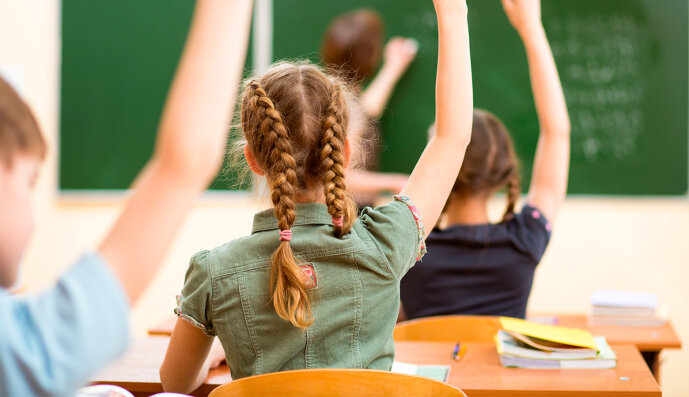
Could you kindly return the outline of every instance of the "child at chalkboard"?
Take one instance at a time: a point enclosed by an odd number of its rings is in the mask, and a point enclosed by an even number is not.
[[[30,204],[30,193],[46,150],[46,144],[36,121],[29,108],[4,80],[0,80],[0,325],[0,396],[69,396],[109,361],[121,354],[126,347],[129,332],[128,315],[130,304],[136,301],[152,277],[196,197],[207,187],[221,164],[226,133],[227,110],[233,108],[247,41],[252,1],[201,0],[197,4],[188,41],[161,120],[156,150],[117,222],[96,251],[85,255],[48,290],[33,297],[14,297],[3,290],[15,284],[20,260],[33,228]]]
[[[222,344],[234,379],[267,372],[320,367],[391,369],[394,356],[393,332],[399,308],[399,280],[424,252],[424,221],[435,225],[460,168],[464,151],[470,140],[473,103],[466,0],[435,0],[440,35],[437,83],[437,133],[428,144],[406,186],[393,202],[376,208],[365,208],[359,217],[348,194],[345,173],[351,154],[348,132],[347,86],[310,64],[278,63],[263,75],[247,81],[242,99],[241,124],[246,140],[244,151],[247,163],[257,175],[267,176],[274,208],[255,215],[252,234],[192,257],[176,312],[181,317],[177,322],[160,373],[165,391],[188,392],[199,386],[208,374],[203,364],[217,334]]]
[[[358,166],[348,170],[349,187],[358,203],[363,206],[374,204],[376,194],[387,191],[399,192],[406,182],[408,175],[376,172],[377,164],[379,135],[376,123],[382,114],[398,81],[404,74],[416,55],[418,48],[415,40],[394,36],[383,48],[384,30],[384,23],[381,17],[376,11],[369,9],[359,9],[339,16],[331,22],[324,36],[321,51],[322,58],[327,67],[339,73],[353,88],[360,102],[351,109],[350,139],[358,150],[353,153]],[[373,77],[374,77],[365,90],[362,85]],[[375,74],[379,65],[382,54],[383,62],[379,72]]]
[[[463,165],[443,211],[448,227],[434,230],[427,239],[428,253],[421,264],[413,268],[403,279],[401,285],[402,306],[400,319],[453,314],[473,314],[524,317],[535,269],[543,255],[551,235],[551,226],[566,195],[570,148],[570,124],[565,100],[553,57],[540,18],[540,0],[503,0],[504,9],[510,21],[520,35],[526,48],[535,102],[541,129],[536,152],[527,204],[518,212],[514,212],[520,193],[519,169],[511,139],[504,125],[492,114],[479,110],[474,111],[472,140],[467,150]],[[505,188],[508,203],[501,222],[494,224],[489,222],[487,214],[488,200],[500,188]]]

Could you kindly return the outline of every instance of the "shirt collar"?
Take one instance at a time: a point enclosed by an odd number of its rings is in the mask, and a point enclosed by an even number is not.
[[[326,204],[314,203],[305,203],[301,204],[297,204],[296,211],[296,218],[293,226],[297,226],[315,224],[332,225],[332,218],[327,209]],[[271,208],[260,212],[254,215],[252,234],[263,231],[278,229],[278,222],[274,214],[274,209]]]

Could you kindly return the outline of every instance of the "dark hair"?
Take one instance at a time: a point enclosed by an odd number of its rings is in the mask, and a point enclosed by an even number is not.
[[[382,18],[376,11],[368,9],[360,9],[342,15],[333,20],[329,26],[324,36],[321,52],[323,61],[328,67],[337,70],[352,83],[358,84],[372,76],[377,69],[381,59],[384,36],[384,24]]]
[[[515,206],[520,194],[520,187],[519,164],[516,156],[511,138],[505,126],[495,115],[483,110],[474,110],[471,142],[468,146],[459,175],[452,190],[451,199],[453,195],[459,197],[484,193],[490,193],[499,188],[506,187],[507,206],[503,216],[503,222],[511,219],[514,215]]]
[[[28,106],[20,97],[14,89],[4,80],[0,77],[0,161],[7,166],[11,166],[14,156],[21,153],[35,156],[41,160],[45,157],[47,149],[46,143],[35,118]]]
[[[335,225],[335,236],[340,237],[349,233],[357,214],[356,206],[346,191],[344,168],[345,164],[345,141],[349,118],[346,99],[348,92],[347,87],[337,79],[327,75],[314,65],[307,64],[279,63],[266,72],[263,76],[251,79],[246,84],[241,106],[241,125],[249,148],[260,166],[266,173],[271,184],[271,198],[280,231],[290,230],[296,218],[296,196],[299,191],[319,184],[323,186],[328,211],[334,219],[343,218],[342,226]],[[271,276],[271,293],[274,307],[278,315],[298,327],[305,328],[312,324],[310,301],[303,273],[294,255],[288,240],[282,240],[272,257]]]

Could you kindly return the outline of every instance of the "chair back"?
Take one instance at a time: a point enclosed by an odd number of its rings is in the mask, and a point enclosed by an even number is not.
[[[395,341],[457,342],[492,343],[497,332],[501,328],[499,318],[494,316],[454,315],[422,318],[406,321],[398,323],[394,329],[393,336]]]
[[[362,396],[399,396],[440,397],[467,397],[460,389],[446,383],[423,377],[376,370],[352,369],[311,369],[279,372],[248,377],[226,384],[215,389],[210,393],[209,397],[252,397],[256,396],[269,397],[275,396],[286,397],[339,397]]]

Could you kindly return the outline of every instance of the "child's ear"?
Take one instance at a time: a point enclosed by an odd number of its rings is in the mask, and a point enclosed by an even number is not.
[[[244,145],[244,152],[245,158],[250,169],[257,175],[261,176],[265,176],[265,171],[259,166],[248,145]]]
[[[346,169],[349,165],[351,156],[351,147],[350,142],[348,138],[345,138],[344,145],[345,164],[344,165]]]

